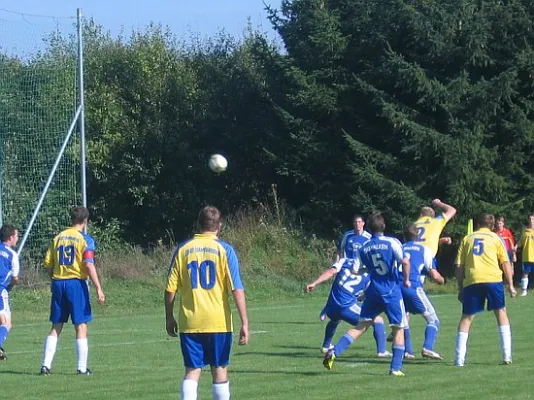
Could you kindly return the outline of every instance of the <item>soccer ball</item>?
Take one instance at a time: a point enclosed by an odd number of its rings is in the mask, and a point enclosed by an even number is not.
[[[211,170],[218,173],[224,172],[226,170],[228,163],[225,157],[219,154],[215,154],[210,157],[208,165]]]

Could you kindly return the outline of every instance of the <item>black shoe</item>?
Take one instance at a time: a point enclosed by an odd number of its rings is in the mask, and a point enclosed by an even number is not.
[[[40,371],[40,375],[47,376],[51,374],[51,370],[45,366],[42,366]]]
[[[92,370],[86,369],[86,371],[84,372],[80,371],[82,370],[77,370],[77,375],[85,375],[89,376],[94,374],[90,371]]]
[[[0,360],[7,360],[7,356],[5,351],[1,346],[0,348]]]

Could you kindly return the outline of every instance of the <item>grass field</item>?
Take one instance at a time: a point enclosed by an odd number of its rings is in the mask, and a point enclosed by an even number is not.
[[[371,332],[356,342],[336,362],[332,371],[324,370],[319,350],[325,325],[317,318],[325,299],[324,293],[315,293],[307,297],[282,300],[257,300],[249,302],[249,315],[252,333],[250,344],[244,347],[234,346],[230,370],[232,399],[352,399],[362,397],[369,399],[390,398],[423,399],[525,399],[534,398],[534,352],[532,348],[532,310],[534,306],[534,295],[508,301],[513,332],[514,364],[508,367],[500,366],[499,339],[492,314],[486,313],[477,318],[469,344],[467,364],[464,368],[453,368],[455,332],[460,310],[454,295],[440,295],[432,298],[440,317],[442,329],[436,347],[446,360],[441,362],[418,359],[405,363],[405,379],[387,376],[389,361],[374,358],[374,344]],[[178,398],[178,390],[183,370],[178,341],[168,339],[164,331],[163,307],[157,304],[161,291],[149,295],[149,301],[143,302],[143,291],[132,288],[120,289],[131,291],[131,298],[138,302],[129,307],[122,301],[113,302],[112,289],[108,290],[109,307],[94,306],[95,321],[90,325],[90,365],[95,375],[88,377],[76,376],[73,330],[69,325],[59,344],[51,376],[39,377],[42,343],[48,329],[46,305],[47,294],[16,294],[14,301],[14,330],[5,345],[10,359],[0,364],[0,397],[7,399],[169,399]],[[422,342],[424,327],[422,318],[416,317],[412,323],[414,348]],[[200,399],[210,399],[210,376],[206,371],[200,386]],[[24,311],[17,310],[17,301],[23,305]],[[337,338],[348,326],[341,325]]]

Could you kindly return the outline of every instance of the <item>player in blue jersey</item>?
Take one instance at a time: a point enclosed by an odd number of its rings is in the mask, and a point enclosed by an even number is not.
[[[358,324],[360,318],[361,304],[358,300],[363,294],[370,282],[369,274],[360,269],[361,263],[359,257],[351,259],[342,258],[335,263],[321,274],[315,281],[306,286],[305,291],[308,293],[314,290],[316,286],[326,281],[335,276],[326,305],[322,311],[330,320],[326,327],[322,348],[322,352],[325,353],[333,347],[331,343],[340,322],[344,321],[354,326]],[[378,315],[373,321],[374,335],[377,346],[377,357],[389,357],[392,355],[386,349],[386,336],[383,319]]]
[[[371,234],[364,230],[365,223],[363,217],[356,213],[353,217],[353,223],[354,229],[349,230],[345,232],[340,241],[338,245],[337,260],[341,258],[354,258],[356,254],[365,242],[371,238]]]
[[[323,361],[324,368],[331,369],[335,358],[340,356],[346,349],[351,344],[367,330],[375,317],[385,312],[390,324],[394,331],[393,354],[390,369],[390,374],[396,376],[405,376],[401,370],[404,356],[404,341],[403,330],[406,325],[406,317],[401,288],[398,277],[398,268],[402,263],[403,279],[403,286],[411,287],[410,277],[410,262],[403,254],[401,243],[396,239],[384,235],[385,227],[384,218],[380,215],[373,215],[369,218],[368,225],[373,237],[365,243],[359,252],[362,264],[368,269],[371,281],[365,293],[365,298],[361,308],[360,321],[356,327],[349,330],[338,342],[333,349],[328,351]]]
[[[405,255],[409,260],[411,265],[409,279],[411,283],[410,287],[402,287],[402,293],[406,311],[411,314],[421,314],[427,323],[423,348],[421,353],[424,358],[428,358],[442,360],[441,356],[433,350],[435,341],[440,327],[440,323],[434,308],[423,289],[421,279],[421,275],[423,271],[438,284],[444,284],[444,279],[437,270],[433,268],[433,262],[431,250],[416,241],[418,234],[418,230],[415,225],[410,224],[405,227],[404,236],[407,241],[402,248]],[[411,338],[409,326],[406,326],[404,331],[405,351],[405,358],[414,358],[411,342]]]
[[[0,320],[0,360],[5,360],[7,357],[3,347],[2,347],[7,338],[12,326],[8,292],[11,290],[14,285],[18,283],[20,270],[18,254],[13,249],[16,245],[18,241],[18,230],[12,225],[4,225],[0,230]]]
[[[72,226],[59,233],[53,240],[45,256],[44,265],[51,279],[51,293],[50,320],[52,327],[45,341],[41,370],[40,375],[49,375],[56,350],[58,340],[64,325],[70,318],[75,329],[76,338],[77,370],[77,375],[93,375],[87,367],[88,353],[88,341],[87,336],[88,324],[92,319],[91,305],[87,279],[91,279],[96,291],[99,303],[106,301],[99,280],[94,261],[95,245],[94,239],[84,231],[88,225],[89,211],[84,207],[76,207],[71,210],[71,220]]]

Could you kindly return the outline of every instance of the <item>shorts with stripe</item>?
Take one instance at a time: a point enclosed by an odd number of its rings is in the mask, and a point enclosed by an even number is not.
[[[427,296],[422,287],[402,287],[402,294],[405,306],[406,311],[412,314],[421,314],[425,316],[435,313],[435,310]]]

